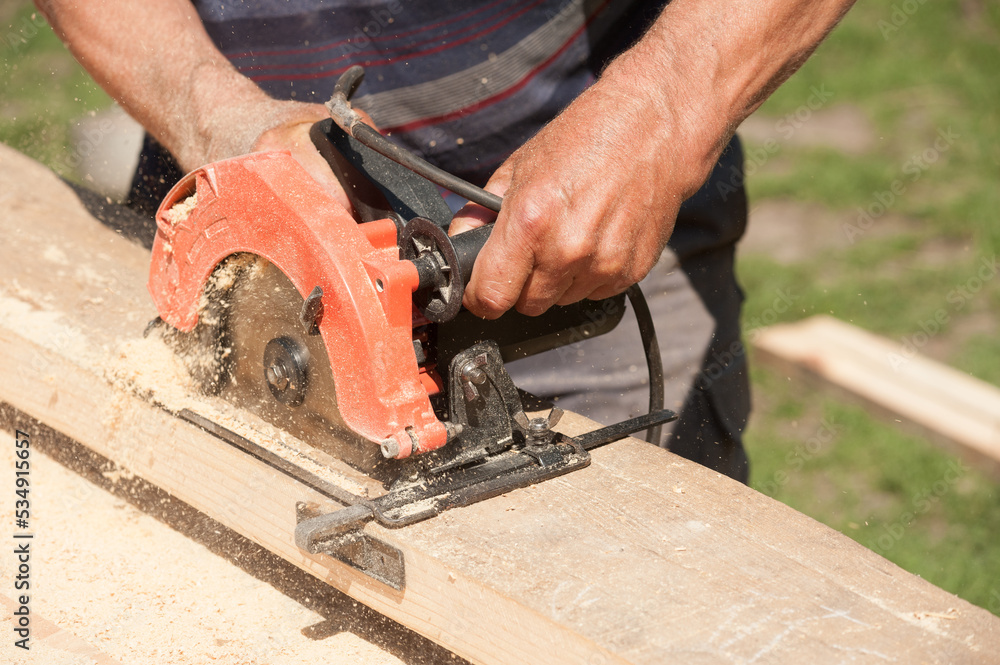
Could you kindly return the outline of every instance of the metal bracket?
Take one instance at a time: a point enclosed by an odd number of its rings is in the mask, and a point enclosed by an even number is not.
[[[304,300],[300,314],[300,321],[308,335],[320,335],[320,324],[324,313],[323,296],[323,291],[321,287],[317,285]]]
[[[345,512],[352,512],[350,507],[331,513],[320,512],[318,504],[298,502],[296,506],[297,524],[295,531],[295,542],[298,547],[312,554],[326,554],[401,592],[405,587],[405,561],[403,552],[397,548],[360,530],[353,523],[350,529],[342,529]]]

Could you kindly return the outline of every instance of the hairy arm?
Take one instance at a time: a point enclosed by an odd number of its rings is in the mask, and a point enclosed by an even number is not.
[[[205,164],[257,150],[289,149],[310,174],[350,209],[347,199],[325,161],[313,147],[307,132],[314,122],[330,117],[322,105],[273,100],[253,82],[238,72],[213,44],[190,0],[86,0],[36,0],[36,4],[76,57],[98,83],[175,156],[186,172]]]
[[[854,0],[673,0],[640,41],[610,64],[595,84],[501,166],[486,187],[505,198],[491,237],[478,258],[465,299],[468,309],[492,319],[513,307],[527,314],[539,314],[552,305],[613,296],[644,277],[656,263],[671,234],[680,204],[702,185],[737,127],[806,59],[851,6]],[[456,217],[453,234],[480,225],[493,216],[471,204]]]

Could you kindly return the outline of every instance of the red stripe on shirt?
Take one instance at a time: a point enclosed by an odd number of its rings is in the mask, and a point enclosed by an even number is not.
[[[227,58],[234,59],[252,57],[276,57],[317,53],[339,47],[351,43],[351,38],[319,46],[301,49],[282,49],[267,51],[251,51],[233,54],[227,54]],[[367,38],[373,41],[382,40],[394,40],[407,37],[463,20],[490,9],[509,0],[498,0],[493,3],[464,14],[460,14],[433,24],[412,29],[406,32]]]
[[[400,132],[407,132],[428,126],[445,122],[465,116],[510,97],[523,88],[536,76],[553,62],[573,44],[586,29],[591,22],[610,4],[611,0],[605,0],[598,10],[594,12],[566,43],[544,61],[532,70],[516,84],[497,94],[475,103],[443,115],[417,120],[401,125],[393,127],[379,128],[383,133]]]

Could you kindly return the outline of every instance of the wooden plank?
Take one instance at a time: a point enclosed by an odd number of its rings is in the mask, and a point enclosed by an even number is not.
[[[1000,388],[994,386],[883,338],[829,316],[819,315],[796,323],[776,325],[760,332],[754,344],[762,361],[787,370],[798,368],[852,396],[896,421],[903,421],[919,428],[934,439],[952,444],[952,448],[985,468],[1000,472]]]
[[[31,578],[34,587],[22,591],[6,585],[0,590],[0,632],[11,637],[17,596],[30,594],[30,650],[18,649],[10,638],[0,641],[0,662],[15,665],[110,665],[138,663],[207,663],[233,665],[322,662],[381,665],[448,661],[449,653],[339,594],[330,594],[325,585],[138,479],[108,470],[96,456],[47,429],[29,426],[35,447],[31,462]],[[16,570],[17,562],[12,547],[0,549],[0,571]],[[13,469],[16,448],[0,445],[0,469]],[[0,506],[0,518],[4,524],[14,524],[14,503],[6,500]],[[0,439],[14,441],[2,423],[15,415],[0,408]],[[182,525],[196,540],[174,531],[168,524]]]
[[[75,196],[43,169],[11,151],[0,149],[0,178],[6,211],[0,226],[0,322],[0,398],[48,424],[353,597],[476,663],[529,663],[798,662],[807,657],[821,663],[877,657],[900,662],[987,663],[1000,647],[1000,619],[903,571],[845,537],[740,484],[642,442],[627,439],[597,451],[591,468],[392,532],[370,524],[370,531],[400,548],[406,557],[407,587],[398,593],[325,556],[306,555],[292,543],[296,501],[324,499],[299,483],[176,418],[160,405],[187,399],[170,380],[149,375],[153,352],[135,354],[143,324],[154,315],[144,289],[148,253],[107,231],[80,208]],[[593,426],[570,413],[562,420],[570,434]]]

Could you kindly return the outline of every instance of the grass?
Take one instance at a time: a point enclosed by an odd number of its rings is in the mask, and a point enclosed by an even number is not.
[[[768,311],[779,288],[796,295],[795,307],[772,318],[788,321],[824,312],[903,342],[943,311],[947,322],[923,352],[1000,386],[1000,278],[977,279],[979,270],[1000,252],[1000,77],[1000,6],[959,0],[922,4],[897,31],[882,33],[893,3],[859,3],[813,58],[760,111],[777,118],[796,111],[819,85],[834,93],[830,105],[850,104],[862,110],[877,131],[876,147],[860,157],[831,149],[786,146],[747,181],[752,200],[779,198],[818,203],[843,213],[846,224],[857,221],[860,209],[868,209],[898,181],[905,188],[872,223],[878,225],[893,216],[910,220],[898,234],[862,234],[846,249],[823,250],[805,262],[785,266],[761,255],[743,257],[738,267],[748,298],[745,308],[747,322]],[[754,370],[755,410],[747,435],[754,487],[840,531],[906,569],[1000,615],[1000,483],[966,466],[922,437],[876,419],[859,407],[838,402],[816,389],[759,369]],[[934,143],[941,131],[955,138],[946,149],[936,150]]]
[[[109,105],[112,101],[75,61],[30,2],[8,2],[0,5],[0,141],[7,144],[45,164],[63,176],[73,176],[70,132],[74,120]]]
[[[761,112],[778,118],[797,111],[820,85],[834,94],[829,104],[851,104],[863,110],[879,134],[876,147],[861,158],[829,149],[785,147],[747,180],[753,200],[783,198],[823,204],[853,220],[897,179],[907,190],[890,204],[889,213],[913,221],[897,234],[863,234],[849,248],[822,252],[806,261],[788,266],[762,256],[743,257],[738,268],[749,297],[745,307],[747,326],[828,313],[897,340],[910,335],[942,308],[949,319],[936,340],[938,358],[1000,386],[1000,344],[997,333],[1000,308],[1000,278],[988,281],[958,303],[948,297],[974,277],[982,260],[1000,252],[1000,76],[1000,6],[988,2],[940,0],[923,3],[897,30],[884,36],[880,22],[891,19],[892,2],[859,3],[810,62],[769,100]],[[842,532],[912,572],[1000,615],[1000,484],[964,466],[926,440],[870,417],[863,409],[835,401],[816,390],[754,369],[755,409],[747,436],[754,487]],[[75,63],[52,32],[33,21],[30,2],[0,3],[0,139],[66,175],[70,121],[111,102]],[[949,130],[958,137],[912,180],[912,159],[932,147],[939,131]],[[779,315],[771,306],[779,290],[794,297],[794,306]],[[929,248],[954,247],[944,261],[931,261]]]
[[[1000,230],[995,222],[1000,204],[1000,188],[990,186],[1000,174],[1000,110],[1000,79],[994,73],[1000,69],[1000,8],[994,3],[947,1],[922,4],[904,25],[884,39],[879,24],[891,15],[890,2],[859,3],[811,61],[768,101],[763,112],[778,115],[794,112],[810,96],[810,91],[823,85],[833,96],[830,104],[850,103],[862,108],[873,121],[879,133],[878,147],[862,160],[831,150],[811,150],[794,153],[795,169],[787,174],[763,174],[750,180],[751,194],[756,197],[788,196],[851,209],[872,204],[874,193],[885,190],[895,178],[902,178],[909,189],[892,207],[895,212],[924,219],[935,232],[971,238],[987,252],[1000,252]],[[916,164],[920,174],[904,173],[906,165],[932,147],[940,132],[950,131],[955,140],[931,163]],[[981,13],[969,16],[970,7],[978,7]]]
[[[1000,615],[1000,560],[996,535],[1000,530],[1000,496],[996,482],[920,437],[872,418],[864,409],[832,400],[798,382],[785,380],[761,369],[753,372],[756,402],[747,444],[752,461],[752,486],[770,496],[833,527],[909,571]]]

